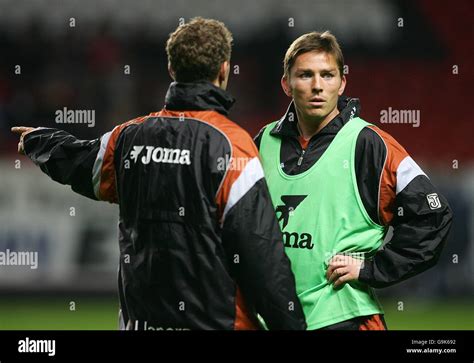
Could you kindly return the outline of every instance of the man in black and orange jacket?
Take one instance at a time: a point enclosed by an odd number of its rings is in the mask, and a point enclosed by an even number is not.
[[[224,330],[259,329],[257,314],[261,315],[270,329],[306,329],[306,322],[296,294],[294,278],[287,258],[256,148],[250,136],[226,116],[234,100],[225,90],[228,78],[232,36],[221,22],[197,18],[181,26],[170,37],[167,44],[170,74],[175,81],[170,85],[163,110],[121,124],[100,138],[90,141],[79,140],[64,131],[48,128],[13,128],[14,132],[21,134],[19,149],[55,181],[70,185],[74,191],[90,198],[120,204],[119,232],[120,258],[119,275],[120,329],[219,329]]]

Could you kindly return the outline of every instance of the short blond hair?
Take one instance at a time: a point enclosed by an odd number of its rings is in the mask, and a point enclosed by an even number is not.
[[[322,52],[334,55],[341,77],[343,76],[343,71],[344,61],[342,52],[336,37],[328,31],[324,31],[323,33],[317,32],[313,32],[307,33],[295,39],[288,49],[285,55],[283,65],[285,78],[289,78],[291,68],[293,65],[297,57],[301,54],[313,51]]]
[[[205,19],[201,17],[195,17],[190,22],[179,26],[169,37],[166,44],[166,49],[168,60],[175,77],[176,81],[185,82],[191,82],[201,80],[207,80],[212,81],[217,78],[221,64],[226,61],[230,61],[232,42],[232,35],[223,23],[219,21],[211,19]]]

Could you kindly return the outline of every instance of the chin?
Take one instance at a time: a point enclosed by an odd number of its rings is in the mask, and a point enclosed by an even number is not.
[[[329,114],[323,110],[319,109],[313,109],[308,111],[308,116],[316,118],[324,118]]]

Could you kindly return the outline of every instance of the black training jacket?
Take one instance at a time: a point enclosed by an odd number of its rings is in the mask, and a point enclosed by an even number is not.
[[[25,154],[56,182],[70,185],[74,191],[92,199],[117,203],[120,209],[119,232],[120,259],[119,270],[119,289],[121,312],[120,325],[122,329],[148,329],[163,330],[200,329],[239,330],[260,328],[256,313],[261,315],[270,329],[305,329],[306,325],[300,304],[296,295],[294,278],[287,258],[256,148],[251,137],[241,128],[226,117],[233,100],[227,93],[208,82],[172,83],[167,94],[164,109],[119,125],[101,137],[92,141],[79,140],[64,131],[48,128],[36,129],[24,137]]]

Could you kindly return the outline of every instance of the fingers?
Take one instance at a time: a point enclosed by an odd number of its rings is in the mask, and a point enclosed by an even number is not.
[[[14,133],[18,135],[20,135],[20,140],[18,144],[18,153],[24,155],[25,153],[24,148],[24,144],[23,140],[25,135],[30,132],[34,130],[36,128],[31,127],[19,126],[15,127],[12,127],[11,130]]]
[[[11,130],[13,133],[18,134],[20,135],[33,129],[32,127],[18,126],[16,127],[12,127]]]
[[[25,153],[24,149],[23,134],[22,134],[20,138],[20,140],[18,144],[18,153],[22,155],[26,154]]]
[[[336,268],[343,267],[347,265],[346,261],[344,260],[344,256],[336,255],[330,260],[328,267],[326,275],[326,277],[328,280]]]
[[[338,288],[343,286],[347,282],[357,279],[360,266],[360,261],[346,255],[335,255],[330,261],[327,269],[326,276],[329,283],[334,283],[334,288]]]
[[[331,276],[332,276],[334,272],[337,268],[344,267],[344,265],[333,263],[331,263],[328,267],[326,274],[326,278],[329,280]]]
[[[350,276],[349,274],[345,274],[341,276],[334,282],[334,288],[338,288],[342,286],[345,283],[351,280]]]
[[[331,283],[336,280],[347,274],[349,272],[347,268],[343,267],[339,267],[339,268],[334,269],[328,280],[329,280],[329,283]]]

